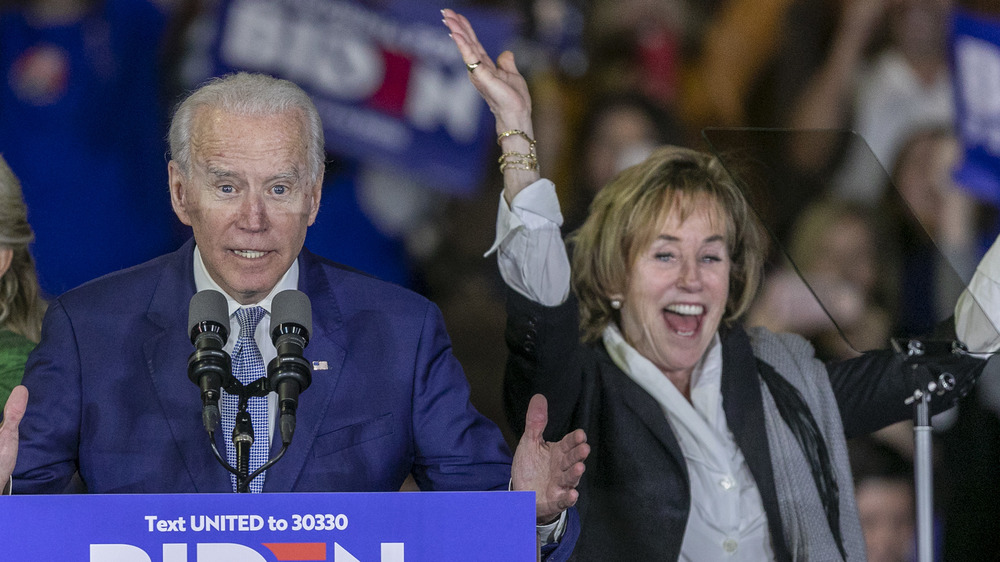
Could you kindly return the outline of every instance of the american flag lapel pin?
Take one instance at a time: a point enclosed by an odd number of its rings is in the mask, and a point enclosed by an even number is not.
[[[324,360],[313,360],[312,363],[312,367],[314,371],[326,370],[330,369],[329,368],[328,362]]]

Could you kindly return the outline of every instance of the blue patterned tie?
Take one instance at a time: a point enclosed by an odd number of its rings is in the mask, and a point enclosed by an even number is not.
[[[256,327],[265,314],[265,308],[258,306],[238,309],[235,314],[240,325],[240,332],[232,352],[232,373],[243,385],[247,386],[266,374],[263,358],[254,338]],[[266,397],[253,397],[249,399],[247,410],[251,417],[254,436],[254,441],[251,447],[249,469],[251,474],[268,460],[269,442],[267,401]],[[236,466],[236,450],[231,438],[238,409],[239,397],[224,392],[221,405],[222,427],[228,459],[231,465]],[[261,493],[266,471],[255,478],[250,485],[250,492]],[[236,475],[231,474],[233,490],[237,491],[237,482]]]

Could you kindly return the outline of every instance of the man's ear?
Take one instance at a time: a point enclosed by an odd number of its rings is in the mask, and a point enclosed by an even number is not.
[[[315,184],[311,189],[312,200],[309,217],[308,225],[311,226],[315,221],[319,210],[323,186],[324,175],[324,171],[321,170],[315,182]]]
[[[4,247],[0,247],[0,278],[9,270],[12,262],[13,253],[13,249]]]
[[[170,160],[168,164],[168,182],[172,207],[175,213],[181,222],[187,226],[191,226],[187,205],[187,197],[186,188],[187,178],[176,161]]]

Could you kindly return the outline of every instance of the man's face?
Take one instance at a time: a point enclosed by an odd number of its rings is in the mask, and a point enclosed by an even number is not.
[[[256,303],[270,292],[296,258],[304,243],[307,229],[315,220],[321,196],[322,175],[312,183],[307,163],[307,146],[304,119],[296,110],[265,117],[236,115],[214,108],[200,108],[194,117],[191,138],[191,170],[187,176],[174,160],[168,166],[172,206],[180,220],[191,228],[209,274],[228,294],[242,304]]]

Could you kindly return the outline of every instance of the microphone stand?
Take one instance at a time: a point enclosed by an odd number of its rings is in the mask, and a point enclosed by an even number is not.
[[[202,291],[193,297],[189,312],[189,330],[197,351],[189,357],[189,378],[201,388],[203,407],[202,418],[215,459],[228,471],[237,477],[237,492],[248,493],[250,482],[283,457],[292,439],[299,393],[311,384],[310,364],[302,357],[302,350],[307,345],[312,324],[312,315],[308,297],[300,291],[288,290],[277,293],[272,302],[275,326],[271,336],[278,354],[267,367],[267,374],[246,386],[232,375],[230,357],[223,349],[227,336],[227,306],[224,295],[216,291]],[[277,392],[282,446],[274,456],[250,475],[250,451],[255,438],[251,418],[247,410],[250,397],[266,397],[272,391]],[[238,398],[238,409],[231,438],[235,449],[236,467],[231,466],[219,451],[215,441],[215,433],[220,421],[218,402],[221,395],[220,389]]]
[[[276,455],[252,473],[249,473],[250,449],[254,440],[254,435],[250,416],[247,410],[248,402],[251,397],[265,397],[271,390],[266,377],[261,377],[249,385],[243,385],[233,376],[227,381],[225,392],[239,397],[238,410],[235,420],[232,438],[236,453],[236,467],[231,466],[218,449],[215,442],[214,431],[208,432],[211,448],[216,459],[228,471],[237,476],[237,493],[248,493],[250,482],[278,461],[286,452],[288,444],[283,442],[282,447]]]
[[[934,395],[940,396],[954,389],[956,385],[955,377],[951,373],[943,372],[934,380],[926,366],[917,362],[911,365],[916,387],[911,395],[905,399],[904,403],[913,406],[915,451],[914,458],[915,497],[916,508],[917,562],[934,562],[933,506],[932,429],[930,411],[930,402]],[[896,353],[904,353],[909,358],[924,356],[926,346],[922,341],[914,339],[908,341],[904,350],[899,340],[893,339],[892,344]],[[966,353],[964,348],[959,342],[951,342],[951,353]],[[921,388],[919,381],[930,380]],[[921,370],[925,376],[917,376]]]
[[[235,447],[236,459],[237,492],[246,492],[249,484],[248,478],[249,474],[250,450],[254,440],[254,435],[250,416],[246,410],[247,396],[241,396],[239,410],[235,418],[234,428],[232,438]]]

